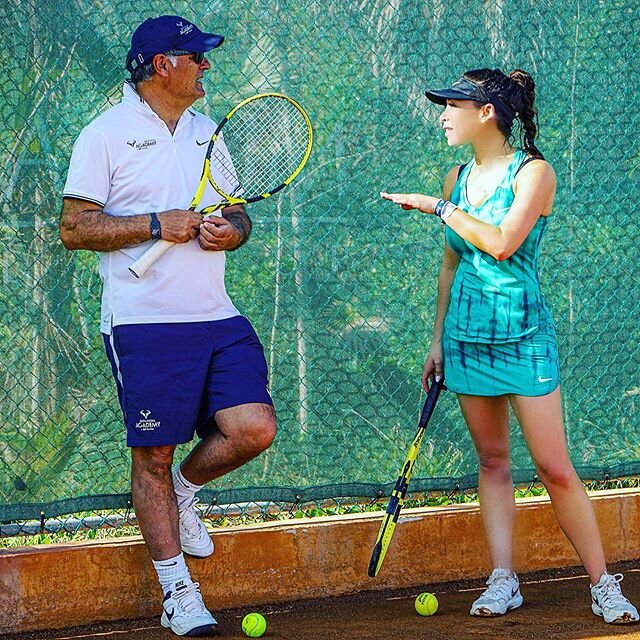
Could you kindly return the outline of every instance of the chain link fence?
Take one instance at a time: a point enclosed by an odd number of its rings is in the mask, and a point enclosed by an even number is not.
[[[468,68],[527,68],[537,81],[541,136],[539,145],[558,173],[557,206],[542,251],[541,278],[558,326],[561,350],[565,420],[572,458],[583,479],[621,478],[640,472],[638,413],[640,398],[640,294],[636,205],[640,200],[639,101],[640,4],[631,0],[469,0],[463,3],[446,0],[302,0],[158,2],[154,0],[38,2],[34,0],[5,0],[0,6],[2,78],[0,82],[0,237],[0,350],[3,362],[0,402],[0,519],[4,535],[13,535],[12,521],[32,522],[41,533],[50,521],[111,527],[131,521],[128,458],[114,386],[98,332],[100,285],[93,253],[65,251],[57,237],[57,222],[71,146],[83,126],[119,99],[131,30],[144,18],[165,13],[180,14],[227,37],[205,79],[208,98],[195,106],[216,120],[241,99],[260,91],[277,89],[298,99],[311,115],[316,139],[313,155],[302,176],[282,194],[250,208],[255,231],[249,244],[228,257],[227,284],[233,300],[253,322],[265,346],[281,432],[270,451],[201,492],[208,509],[243,510],[248,503],[271,512],[296,513],[300,504],[365,504],[389,493],[414,432],[421,402],[420,372],[429,344],[443,240],[441,225],[411,212],[404,214],[378,198],[379,191],[412,190],[436,194],[449,167],[469,158],[469,149],[449,149],[436,123],[440,109],[423,98],[424,87],[446,85]],[[454,492],[476,487],[476,459],[454,398],[444,394],[413,475],[412,490]],[[535,475],[522,439],[514,425],[513,453],[514,481],[528,484]]]

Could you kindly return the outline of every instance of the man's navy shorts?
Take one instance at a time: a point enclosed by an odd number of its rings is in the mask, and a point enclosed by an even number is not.
[[[127,445],[131,447],[173,445],[191,441],[195,432],[203,439],[216,429],[214,416],[217,411],[247,403],[273,404],[268,389],[267,367],[262,346],[250,322],[242,315],[223,320],[208,322],[122,325],[114,327],[111,335],[104,335],[105,348],[110,361],[127,430]]]

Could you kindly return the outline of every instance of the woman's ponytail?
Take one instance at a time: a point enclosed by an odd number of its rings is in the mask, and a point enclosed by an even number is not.
[[[516,111],[516,115],[522,126],[522,145],[524,150],[530,155],[534,157],[543,158],[542,154],[536,146],[535,141],[538,131],[538,121],[537,114],[534,108],[535,94],[535,84],[531,75],[527,72],[518,68],[508,75],[514,86],[513,97],[511,103]]]

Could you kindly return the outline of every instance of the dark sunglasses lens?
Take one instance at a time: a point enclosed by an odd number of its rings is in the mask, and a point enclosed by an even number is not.
[[[193,58],[192,58],[195,63],[199,65],[203,62],[205,56],[204,52],[193,53]]]

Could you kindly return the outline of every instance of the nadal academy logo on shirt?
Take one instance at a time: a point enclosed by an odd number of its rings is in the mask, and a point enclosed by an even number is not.
[[[133,139],[126,142],[126,144],[136,150],[143,150],[155,146],[157,143],[156,139],[150,139],[139,141]]]

